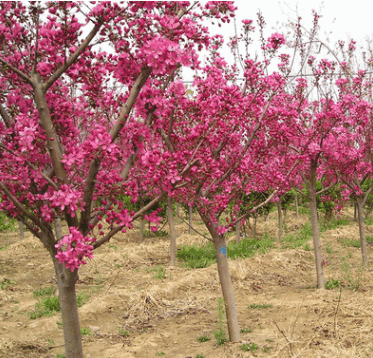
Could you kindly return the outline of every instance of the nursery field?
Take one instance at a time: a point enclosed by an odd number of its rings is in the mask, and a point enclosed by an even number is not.
[[[133,230],[125,234],[119,234],[107,244],[95,251],[95,258],[82,268],[77,286],[80,320],[83,337],[84,356],[92,358],[148,358],[152,357],[187,358],[278,357],[373,357],[373,273],[371,267],[362,270],[358,226],[350,210],[339,218],[321,226],[321,234],[325,277],[328,289],[322,291],[315,289],[316,281],[311,233],[306,213],[296,220],[294,212],[288,212],[285,220],[286,226],[282,240],[275,240],[277,229],[277,213],[271,213],[268,219],[258,221],[257,236],[264,244],[250,257],[229,260],[241,332],[241,342],[223,342],[227,334],[216,263],[204,268],[191,268],[179,257],[176,267],[168,267],[169,243],[168,236],[148,237],[142,244],[138,243],[138,230]],[[62,358],[64,352],[60,313],[57,312],[54,271],[46,250],[27,231],[23,241],[19,241],[19,232],[1,232],[0,237],[0,357],[21,357]],[[183,252],[181,247],[206,244],[202,236],[188,234],[188,226],[179,223],[176,227],[179,253]],[[208,232],[196,217],[195,226],[200,232]],[[373,225],[367,225],[368,240],[373,234]],[[373,265],[371,244],[369,244],[370,265]],[[233,232],[228,239],[236,240]]]

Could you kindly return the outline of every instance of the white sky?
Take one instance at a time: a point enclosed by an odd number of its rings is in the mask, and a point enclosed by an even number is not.
[[[363,0],[266,0],[239,0],[234,3],[238,8],[236,15],[236,22],[238,31],[240,31],[243,18],[253,20],[256,30],[252,37],[255,41],[250,47],[249,50],[251,57],[255,57],[256,53],[261,54],[259,40],[259,36],[257,20],[257,15],[259,8],[264,17],[266,24],[264,35],[265,39],[275,32],[283,33],[286,38],[286,32],[290,30],[285,27],[286,24],[297,19],[297,15],[302,16],[302,24],[309,31],[312,27],[313,20],[312,9],[322,16],[319,21],[320,30],[317,36],[324,42],[328,42],[333,49],[338,40],[344,40],[347,45],[350,39],[355,39],[357,48],[364,46],[366,48],[367,39],[373,40],[373,1]],[[222,27],[208,25],[212,34],[222,34],[225,38],[225,42],[228,42],[229,37],[235,35],[234,22],[227,24],[222,24]],[[233,63],[233,56],[227,48],[220,52],[229,63]],[[193,72],[188,69],[183,70],[185,80],[191,80],[193,76]],[[244,55],[244,49],[242,44],[239,51]],[[286,52],[285,48],[284,50],[279,52]],[[203,60],[203,54],[200,58]]]
[[[321,28],[321,33],[332,31],[332,39],[339,39],[354,38],[359,43],[363,41],[366,36],[372,38],[373,30],[373,2],[365,0],[327,0],[323,1],[319,0],[263,0],[257,1],[247,0],[245,1],[235,1],[236,6],[238,7],[237,16],[240,20],[246,18],[251,19],[256,21],[258,9],[262,11],[267,23],[267,29],[274,27],[279,28],[276,24],[285,22],[290,18],[296,19],[296,11],[298,8],[298,14],[304,19],[309,28],[312,22],[311,10],[314,9],[323,16],[320,20]]]

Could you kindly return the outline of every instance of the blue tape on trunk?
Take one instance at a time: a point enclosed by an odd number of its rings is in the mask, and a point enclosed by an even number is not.
[[[219,250],[221,254],[226,255],[227,254],[226,247],[221,247],[223,248],[219,248],[221,249]]]

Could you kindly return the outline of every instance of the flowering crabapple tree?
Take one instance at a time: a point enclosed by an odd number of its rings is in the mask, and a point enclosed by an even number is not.
[[[351,118],[348,125],[343,128],[339,128],[340,136],[335,146],[335,157],[329,163],[332,171],[333,169],[340,179],[342,192],[342,202],[351,199],[355,202],[355,206],[357,210],[363,266],[368,266],[367,248],[363,210],[373,189],[371,181],[373,164],[372,141],[372,84],[373,54],[370,48],[360,56],[357,52],[355,40],[350,40],[349,42],[339,41],[333,54],[339,63],[344,75],[336,81],[338,92],[345,102],[349,102],[351,107]]]
[[[364,266],[368,266],[367,245],[365,233],[364,215],[363,210],[367,200],[373,189],[373,185],[368,183],[372,177],[373,160],[372,145],[372,105],[365,99],[371,97],[372,83],[370,79],[366,77],[366,71],[359,71],[357,76],[353,77],[341,78],[336,83],[344,103],[348,104],[349,119],[348,126],[341,125],[329,135],[334,135],[336,131],[339,138],[335,140],[332,156],[328,157],[328,169],[335,172],[341,182],[342,196],[342,201],[347,201],[351,199],[355,201],[357,208],[359,231],[362,255],[362,261]]]
[[[308,198],[310,207],[318,288],[325,288],[323,269],[324,262],[321,256],[321,249],[317,211],[317,196],[326,192],[332,187],[338,183],[338,175],[328,166],[333,160],[334,148],[339,139],[339,135],[343,132],[340,128],[348,128],[356,116],[356,108],[353,104],[358,98],[352,98],[336,91],[336,76],[342,77],[346,72],[345,64],[340,62],[329,46],[318,39],[319,20],[320,16],[314,12],[313,28],[305,34],[299,18],[295,25],[295,38],[290,46],[299,49],[299,60],[300,66],[294,79],[291,90],[294,108],[297,113],[294,117],[294,124],[287,129],[286,134],[290,143],[289,148],[295,152],[300,162],[298,170],[308,190]],[[279,66],[282,73],[289,73],[289,58],[284,56]],[[327,53],[320,54],[324,57],[318,60],[313,55],[319,54],[321,48],[327,48]],[[318,180],[324,186],[319,190],[315,189]],[[353,50],[353,42],[348,51],[349,56]],[[328,59],[332,55],[332,60]]]
[[[152,173],[147,167],[151,162],[140,158],[156,156],[158,144],[148,143],[156,138],[152,133],[162,129],[158,120],[161,115],[156,106],[166,98],[178,96],[180,85],[175,79],[181,66],[199,67],[197,51],[210,45],[210,38],[202,22],[212,17],[226,23],[233,14],[234,6],[229,2],[216,2],[203,4],[180,2],[101,2],[97,3],[53,2],[43,3],[1,2],[0,7],[0,171],[1,211],[21,221],[43,244],[48,251],[53,262],[58,286],[65,341],[66,357],[83,357],[75,290],[79,267],[93,256],[93,251],[122,230],[131,229],[135,219],[142,216],[163,197],[164,191],[156,188],[160,180],[170,192],[176,184],[171,161],[167,177],[152,179],[151,174],[140,177],[146,180],[139,185],[138,178],[132,174],[134,165],[144,173]],[[118,195],[126,195],[136,202],[141,185],[142,189],[154,188],[154,199],[139,211],[132,212],[116,199]],[[61,238],[56,235],[52,223],[57,218],[65,218],[70,232]],[[158,222],[157,212],[145,216],[149,221]],[[106,52],[99,46],[104,43],[108,46]],[[93,211],[93,203],[99,204]]]
[[[215,247],[220,281],[225,302],[229,336],[230,341],[237,341],[240,337],[232,283],[229,274],[225,234],[235,227],[236,222],[244,221],[248,216],[271,200],[276,191],[256,207],[247,208],[246,213],[239,218],[236,214],[231,221],[221,223],[221,217],[232,202],[239,204],[236,200],[244,193],[268,191],[272,187],[282,186],[286,179],[279,166],[282,149],[287,150],[287,146],[280,143],[271,133],[276,133],[289,124],[294,113],[289,101],[284,99],[284,87],[287,81],[277,73],[267,76],[262,72],[266,64],[247,58],[245,62],[245,73],[246,83],[241,87],[235,83],[238,69],[229,67],[217,51],[221,43],[221,38],[216,36],[213,51],[201,75],[194,80],[195,97],[191,99],[185,95],[185,88],[182,83],[174,83],[176,96],[170,96],[169,101],[159,104],[158,111],[163,107],[164,115],[158,117],[160,129],[154,133],[161,138],[150,142],[161,144],[158,155],[153,152],[141,159],[154,163],[152,177],[160,179],[171,175],[168,189],[169,195],[177,201],[185,204],[192,203],[200,215],[210,234]],[[277,40],[270,38],[269,43]],[[175,185],[171,187],[174,179]]]
[[[361,156],[356,146],[363,127],[368,119],[369,107],[368,103],[351,92],[340,91],[336,96],[322,88],[321,81],[322,77],[330,82],[330,78],[328,74],[336,68],[337,64],[324,59],[318,62],[311,55],[309,62],[314,75],[316,88],[321,92],[320,100],[308,101],[307,82],[304,78],[298,78],[295,94],[298,101],[297,110],[299,114],[299,120],[293,125],[294,133],[291,148],[299,154],[299,158],[302,162],[300,169],[303,180],[307,187],[310,206],[317,276],[318,288],[325,288],[323,272],[323,261],[321,255],[321,248],[317,213],[316,196],[326,192],[337,183],[341,176],[347,180],[351,178],[360,179],[369,174],[365,165],[360,162]],[[317,192],[316,188],[317,179],[323,184],[323,188]],[[351,160],[351,156],[358,162],[357,166],[350,161],[351,165],[346,165],[346,161]],[[339,86],[346,81],[342,79],[336,81],[336,85]],[[359,175],[358,166],[363,170]],[[330,199],[323,196],[323,200]]]

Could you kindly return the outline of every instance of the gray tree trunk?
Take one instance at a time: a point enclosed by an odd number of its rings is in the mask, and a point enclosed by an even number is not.
[[[21,240],[24,240],[24,229],[22,221],[18,221],[19,225],[20,235]]]
[[[189,210],[189,234],[192,234],[192,217],[193,215],[192,206],[188,206]]]
[[[282,213],[281,198],[280,198],[279,202],[276,202],[277,209],[278,213],[278,240],[280,240],[282,236],[283,228],[283,217]]]
[[[180,205],[177,201],[176,203],[176,210],[177,218],[178,222],[181,222],[180,217]]]
[[[255,240],[256,236],[256,232],[257,222],[257,218],[258,217],[254,216],[253,231],[253,237]]]
[[[295,202],[296,214],[296,218],[299,219],[299,209],[298,198],[297,191],[295,191]]]
[[[170,266],[174,266],[175,265],[176,257],[176,234],[174,225],[174,221],[172,209],[172,202],[171,198],[168,198],[167,207],[167,212],[168,222],[170,230],[171,249],[170,252]]]
[[[60,217],[56,217],[54,221],[54,223],[56,235],[57,240],[61,239],[62,237],[62,226],[61,219]]]
[[[141,244],[144,240],[144,232],[145,222],[143,218],[141,216],[140,219],[140,225],[139,232],[140,230],[139,236],[139,240]]]
[[[139,218],[140,222],[139,235],[139,240],[141,244],[144,240],[144,230],[145,224],[144,217],[142,216]],[[142,208],[144,205],[144,201],[141,196],[140,199],[140,207]]]
[[[316,173],[317,163],[315,160],[311,160],[311,166],[310,179],[307,183],[308,188],[309,192],[309,196],[310,202],[309,201],[311,216],[311,222],[313,237],[314,250],[316,267],[317,279],[317,284],[319,289],[325,289],[325,283],[324,279],[322,259],[321,252],[321,246],[319,233],[318,218],[317,212],[316,191]]]
[[[240,222],[237,222],[235,227],[236,233],[236,243],[238,244],[240,242],[240,238],[241,224]]]
[[[363,266],[368,266],[367,245],[367,243],[365,233],[365,227],[363,211],[363,198],[359,197],[357,197],[356,202],[358,218],[359,229],[361,248],[362,256]]]
[[[54,266],[58,288],[59,298],[64,336],[65,358],[83,358],[82,340],[80,326],[76,296],[76,283],[79,278],[77,269],[72,272],[68,269],[56,259],[57,250],[55,247],[56,238],[51,231],[47,230],[41,232],[38,236],[48,251],[52,260]]]
[[[240,332],[238,322],[237,312],[235,306],[234,293],[229,271],[227,255],[226,243],[224,235],[219,235],[215,227],[212,223],[214,222],[213,218],[208,218],[200,213],[203,220],[210,233],[210,234],[213,239],[215,247],[219,277],[225,304],[227,321],[229,336],[229,340],[232,342],[236,342],[240,340]]]
[[[83,358],[83,354],[81,334],[76,297],[76,283],[78,279],[77,269],[73,272],[63,266],[54,258],[53,260],[55,269],[59,293],[59,298],[63,327],[65,347],[65,354],[66,358]]]

